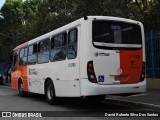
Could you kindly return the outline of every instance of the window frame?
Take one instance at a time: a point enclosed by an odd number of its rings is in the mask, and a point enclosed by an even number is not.
[[[76,59],[78,54],[78,28],[77,27],[72,29],[71,28],[68,32],[67,43],[67,59],[69,60]],[[76,39],[77,49],[76,53],[77,51],[75,58],[69,58],[68,55],[68,49],[69,45],[73,45],[74,44],[69,44],[70,33],[72,30],[76,30]]]
[[[26,47],[20,48],[19,53],[19,64],[18,62],[19,66],[26,66],[28,63],[28,50],[28,46],[24,46]],[[25,57],[27,57],[26,59],[26,63],[24,64],[20,64],[20,63],[21,58]],[[20,55],[22,49],[24,49],[24,53],[22,57]],[[27,49],[26,52],[27,52],[26,56],[25,55],[25,49]]]
[[[27,65],[33,65],[37,64],[38,58],[38,43],[36,42],[34,43],[33,43],[29,45],[28,44],[27,57]],[[29,47],[31,46],[35,46],[33,45],[37,45],[37,52],[33,54],[29,55]],[[29,64],[28,61],[28,57],[32,55],[36,54],[34,55],[36,55],[36,60],[34,64]]]
[[[68,42],[67,44],[68,38],[68,36],[67,31],[62,31],[64,32],[61,32],[50,37],[50,42],[51,44],[52,43],[52,38],[53,38],[62,34],[63,35],[64,35],[66,40],[65,41],[65,45],[56,47],[57,48],[67,47],[66,48],[66,54],[64,59],[51,60],[51,54],[53,49],[55,49],[55,46],[52,48],[50,43],[50,59],[51,62],[63,61],[66,60],[67,56],[67,48]]]
[[[50,60],[50,53],[51,45],[51,41],[50,37],[46,37],[48,38],[45,38],[37,42],[37,64],[39,64],[48,63]],[[48,61],[44,62],[38,62],[38,55],[41,53],[47,52],[48,51],[49,53],[49,57]],[[39,43],[43,42],[43,41],[47,40],[49,41],[49,46],[48,50],[47,50],[43,51],[39,51]]]
[[[100,49],[113,50],[137,50],[142,49],[143,45],[142,41],[143,41],[142,35],[142,31],[141,26],[137,23],[138,24],[134,23],[125,21],[113,20],[93,20],[92,23],[92,45],[96,48]],[[122,47],[124,46],[117,47],[107,46],[103,46],[95,45],[94,42],[95,42],[94,39],[94,32],[93,32],[95,28],[94,23],[95,22],[117,22],[125,24],[135,25],[135,26],[139,27],[140,32],[140,36],[141,42],[140,40],[141,44],[140,43],[141,47]],[[109,44],[113,44],[113,45],[117,43],[110,43]],[[121,44],[125,45],[122,43],[121,43]],[[105,43],[107,44],[109,43],[107,43]],[[122,40],[123,42],[123,39]]]
[[[12,56],[13,54],[12,59],[13,59],[12,62],[12,67],[14,71],[16,68],[19,64],[19,58],[18,54],[19,56],[19,51],[17,50],[15,51],[13,51]]]

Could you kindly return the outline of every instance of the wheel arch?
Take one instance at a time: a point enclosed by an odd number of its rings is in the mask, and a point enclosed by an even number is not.
[[[18,80],[18,88],[21,81],[23,84],[23,78],[21,77],[19,77]]]
[[[44,94],[45,94],[47,82],[50,81],[52,81],[53,85],[54,85],[54,84],[53,80],[49,77],[48,76],[45,80],[44,85]],[[55,92],[56,94],[56,91]]]

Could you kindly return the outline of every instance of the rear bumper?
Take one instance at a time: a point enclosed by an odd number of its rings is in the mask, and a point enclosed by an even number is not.
[[[111,85],[99,85],[98,83],[94,83],[88,82],[90,81],[86,79],[82,79],[80,80],[81,96],[88,96],[97,95],[112,94],[117,94],[132,93],[142,93],[146,92],[146,79],[142,82],[134,84],[127,84]]]

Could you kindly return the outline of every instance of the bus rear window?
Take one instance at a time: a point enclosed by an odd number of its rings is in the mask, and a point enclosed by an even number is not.
[[[126,47],[124,48],[131,47],[141,47],[142,42],[141,29],[139,25],[135,24],[122,22],[116,21],[93,21],[93,42],[95,46],[98,45],[100,46],[101,44],[99,43],[104,43],[102,44],[108,47]]]

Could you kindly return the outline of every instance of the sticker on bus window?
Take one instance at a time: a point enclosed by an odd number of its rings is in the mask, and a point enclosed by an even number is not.
[[[116,25],[112,25],[111,28],[113,30],[121,30],[121,26]]]
[[[104,75],[99,75],[98,78],[98,82],[104,82]]]

